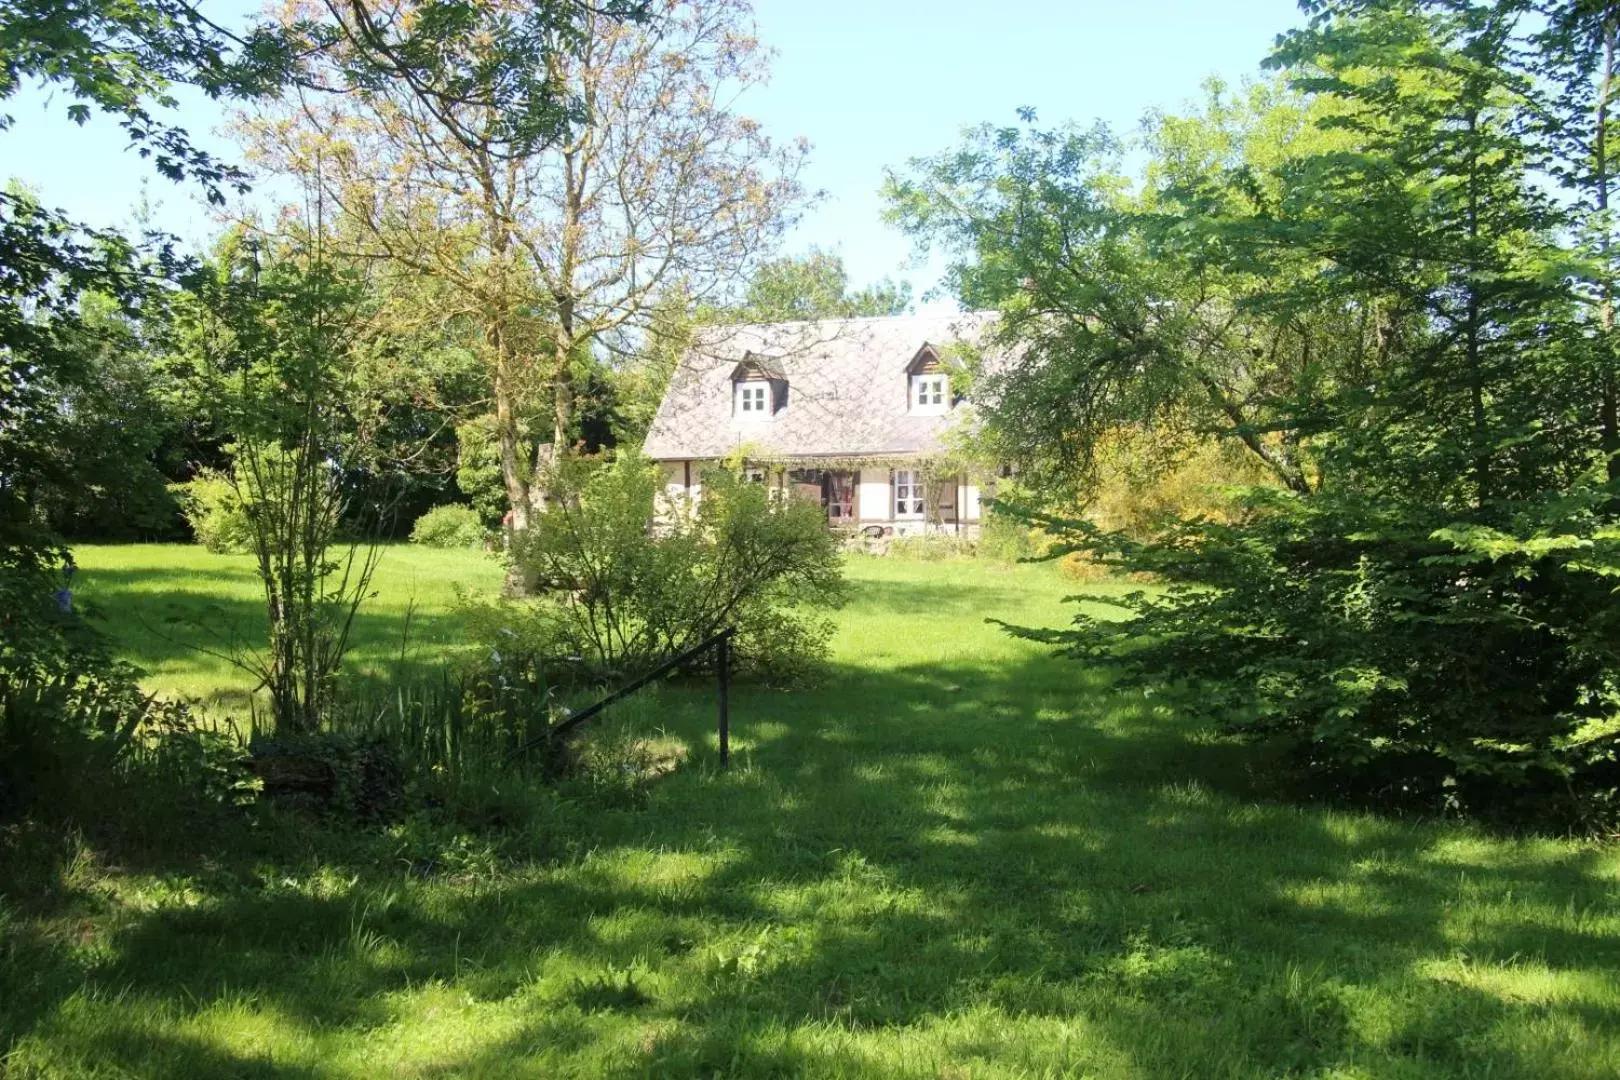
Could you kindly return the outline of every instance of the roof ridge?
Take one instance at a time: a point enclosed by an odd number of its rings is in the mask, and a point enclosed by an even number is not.
[[[732,329],[747,327],[766,328],[806,326],[825,323],[845,323],[880,322],[922,319],[956,319],[960,318],[997,316],[1001,313],[992,308],[946,313],[915,313],[895,315],[835,317],[764,322],[746,322],[714,323],[703,326],[699,330]]]

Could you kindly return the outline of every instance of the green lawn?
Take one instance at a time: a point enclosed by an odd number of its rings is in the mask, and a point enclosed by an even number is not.
[[[1065,616],[1052,568],[852,561],[856,600],[841,616],[833,678],[812,692],[740,688],[732,705],[740,753],[729,775],[713,768],[712,701],[700,688],[665,689],[615,722],[661,728],[689,745],[692,756],[639,807],[573,805],[567,834],[523,837],[530,857],[513,864],[424,877],[402,859],[314,854],[271,861],[222,854],[180,871],[74,864],[75,905],[45,918],[0,912],[0,1010],[7,1077],[638,1077],[1617,1077],[1620,1069],[1620,852],[1592,842],[1495,837],[1469,828],[1259,802],[1242,785],[1244,753],[1192,729],[1151,699],[1112,692],[1094,674],[985,626],[986,615],[1052,624]],[[133,631],[186,607],[251,608],[242,565],[170,548],[85,550],[84,592],[159,685],[201,692],[221,671]],[[443,577],[494,582],[495,571],[473,560],[396,550],[364,641],[368,659],[385,660],[414,587],[428,645],[454,639]]]
[[[90,622],[113,636],[124,656],[144,671],[147,686],[166,695],[194,698],[229,711],[241,710],[254,679],[224,657],[263,647],[266,618],[262,591],[251,556],[217,556],[196,545],[132,545],[75,548],[75,557],[82,571],[75,580],[76,601]],[[457,641],[457,623],[453,611],[457,590],[492,591],[500,586],[503,571],[496,561],[480,553],[395,546],[384,550],[373,584],[376,595],[367,602],[356,629],[351,665],[361,673],[383,672],[397,661],[403,648],[409,661],[430,660]]]

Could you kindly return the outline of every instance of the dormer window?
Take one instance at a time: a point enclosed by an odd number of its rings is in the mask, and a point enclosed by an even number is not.
[[[738,415],[762,418],[769,414],[769,384],[763,381],[738,383],[736,387],[736,410]]]
[[[949,374],[936,348],[926,342],[906,365],[908,401],[908,411],[913,414],[938,415],[948,412],[953,402],[949,381]]]
[[[921,374],[911,376],[911,412],[925,414],[943,413],[947,411],[949,399],[948,376],[942,373],[936,374]]]
[[[731,374],[734,390],[734,416],[739,419],[763,420],[772,418],[786,406],[788,385],[785,375],[773,361],[750,352],[736,365]]]

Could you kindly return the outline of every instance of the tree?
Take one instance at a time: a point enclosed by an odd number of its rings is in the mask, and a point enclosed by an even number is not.
[[[766,76],[767,55],[753,35],[746,6],[734,0],[663,0],[638,24],[588,10],[549,50],[547,73],[582,110],[565,134],[517,154],[505,152],[509,122],[495,109],[432,108],[411,86],[393,83],[341,100],[303,91],[287,110],[263,113],[245,124],[258,161],[319,186],[352,226],[360,256],[391,260],[444,283],[452,296],[444,315],[478,320],[493,405],[495,434],[509,506],[520,528],[543,491],[548,462],[567,452],[577,434],[576,385],[594,353],[627,349],[656,326],[652,318],[666,293],[679,288],[698,301],[723,291],[763,255],[792,220],[802,194],[796,178],[804,146],[778,147],[731,103]],[[481,40],[445,57],[459,67],[482,65]],[[530,400],[544,400],[544,415],[524,415]],[[341,48],[331,58],[334,79],[346,60]],[[401,17],[412,8],[396,2],[385,9]]]
[[[74,540],[130,541],[174,538],[180,526],[179,509],[167,486],[184,464],[171,458],[181,446],[183,430],[168,407],[163,375],[153,357],[141,320],[131,319],[110,298],[93,292],[80,299],[78,324],[66,335],[65,346],[81,356],[83,376],[51,388],[60,422],[55,431],[55,449],[66,471],[62,479],[36,491],[34,511],[55,534]]]
[[[813,248],[804,256],[787,256],[762,263],[752,275],[740,304],[724,311],[729,322],[771,322],[901,315],[911,304],[910,284],[883,280],[851,293],[848,274],[840,257]]]
[[[1272,60],[1289,85],[1294,121],[1218,108],[1152,125],[1143,181],[1124,181],[1100,132],[984,131],[965,151],[933,159],[891,186],[896,216],[920,236],[953,246],[953,282],[969,300],[998,304],[1020,360],[1013,375],[985,373],[996,394],[986,412],[996,444],[1032,463],[1033,518],[1064,539],[1058,551],[1085,550],[1123,569],[1153,573],[1167,588],[1121,599],[1122,619],[1078,616],[1072,629],[1017,631],[1153,683],[1187,679],[1196,689],[1181,705],[1246,736],[1276,741],[1312,789],[1431,809],[1587,823],[1614,814],[1620,759],[1613,722],[1620,638],[1607,584],[1620,563],[1605,406],[1607,273],[1601,171],[1606,19],[1559,4],[1532,18],[1527,4],[1413,0],[1312,2],[1309,25],[1282,38]],[[1223,520],[1192,514],[1133,535],[1065,512],[1087,489],[1093,450],[1122,428],[1177,428],[1243,445],[1278,481],[1246,491]]]
[[[228,657],[256,674],[268,691],[278,733],[308,734],[328,715],[334,679],[343,662],[354,617],[367,594],[378,551],[350,545],[346,557],[334,558],[330,551],[346,510],[342,477],[364,455],[374,406],[359,394],[354,362],[363,294],[358,282],[324,263],[318,238],[312,252],[274,252],[263,266],[253,247],[228,245],[217,264],[195,278],[176,319],[177,350],[189,360],[200,401],[213,414],[216,427],[230,435],[231,467],[224,475],[244,519],[246,537],[265,591],[270,646],[264,656]]]
[[[492,647],[533,674],[580,665],[594,677],[612,680],[654,668],[728,628],[736,631],[733,656],[744,670],[776,678],[800,678],[824,661],[833,627],[821,614],[843,602],[844,584],[838,546],[818,505],[799,500],[774,498],[764,487],[721,472],[708,477],[702,502],[661,512],[664,480],[660,468],[635,454],[623,454],[610,462],[572,461],[561,467],[568,497],[552,500],[536,527],[516,539],[514,555],[535,582],[538,600],[503,602],[478,622],[519,629],[493,633]],[[647,523],[661,513],[661,528],[649,529]]]
[[[1309,251],[1275,245],[1265,235],[1288,163],[1329,138],[1313,132],[1308,105],[1282,88],[1257,84],[1239,96],[1214,83],[1200,115],[1152,118],[1137,144],[1124,143],[1103,127],[1042,130],[1028,111],[1020,127],[974,129],[958,150],[914,162],[908,175],[891,174],[886,183],[889,218],[925,246],[939,247],[952,257],[945,280],[969,308],[1000,308],[999,333],[1015,363],[975,374],[989,425],[986,456],[1012,463],[1073,499],[1084,497],[1101,443],[1130,428],[1180,433],[1182,441],[1212,438],[1238,440],[1284,487],[1307,492],[1316,479],[1304,445],[1312,424],[1296,410],[1303,397],[1376,360],[1376,319],[1308,295],[1324,264]],[[1139,148],[1150,156],[1140,182],[1121,173],[1126,152]],[[1269,177],[1254,167],[1261,161],[1273,166]]]
[[[1620,35],[1620,13],[1607,4],[1553,3],[1538,6],[1545,24],[1527,34],[1526,46],[1511,55],[1527,93],[1533,98],[1531,151],[1562,190],[1571,226],[1568,233],[1585,264],[1578,296],[1590,313],[1583,330],[1589,346],[1582,381],[1590,385],[1610,481],[1620,480],[1620,344],[1616,340],[1615,300],[1620,271],[1611,198],[1616,180],[1610,131],[1616,86],[1616,50]]]
[[[342,53],[341,72],[322,84],[337,93],[358,93],[393,83],[409,83],[428,109],[496,112],[505,119],[501,145],[518,149],[556,134],[582,106],[560,89],[549,60],[551,49],[572,47],[585,7],[572,3],[525,5],[490,18],[484,0],[423,0],[411,21],[380,21],[362,0],[332,0],[286,25],[255,21],[238,33],[212,22],[191,0],[3,0],[0,4],[0,102],[34,79],[59,90],[69,119],[83,124],[95,109],[117,118],[133,148],[167,178],[197,184],[215,203],[247,185],[242,171],[196,148],[187,132],[166,116],[173,85],[190,85],[213,97],[248,99],[273,94],[290,83],[312,85],[311,71]],[[51,410],[53,398],[87,375],[71,342],[81,338],[79,299],[88,291],[100,292],[135,314],[139,305],[173,279],[178,262],[168,244],[155,243],[151,259],[142,259],[135,245],[114,231],[84,229],[24,194],[0,191],[0,602],[0,654],[26,653],[41,636],[35,616],[51,591],[50,569],[66,557],[60,539],[42,527],[32,510],[40,491],[73,483],[55,449],[64,414]],[[480,40],[479,65],[453,68],[444,63],[448,51]],[[609,2],[605,11],[635,10]]]

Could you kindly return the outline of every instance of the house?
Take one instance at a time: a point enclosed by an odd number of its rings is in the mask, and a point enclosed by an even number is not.
[[[994,313],[904,316],[718,327],[701,333],[676,370],[646,439],[644,453],[662,466],[671,497],[701,499],[704,473],[722,464],[741,465],[747,478],[821,502],[831,525],[872,536],[978,532],[983,478],[958,464],[950,451],[950,433],[966,423],[967,413],[946,366],[952,343],[987,344]]]

